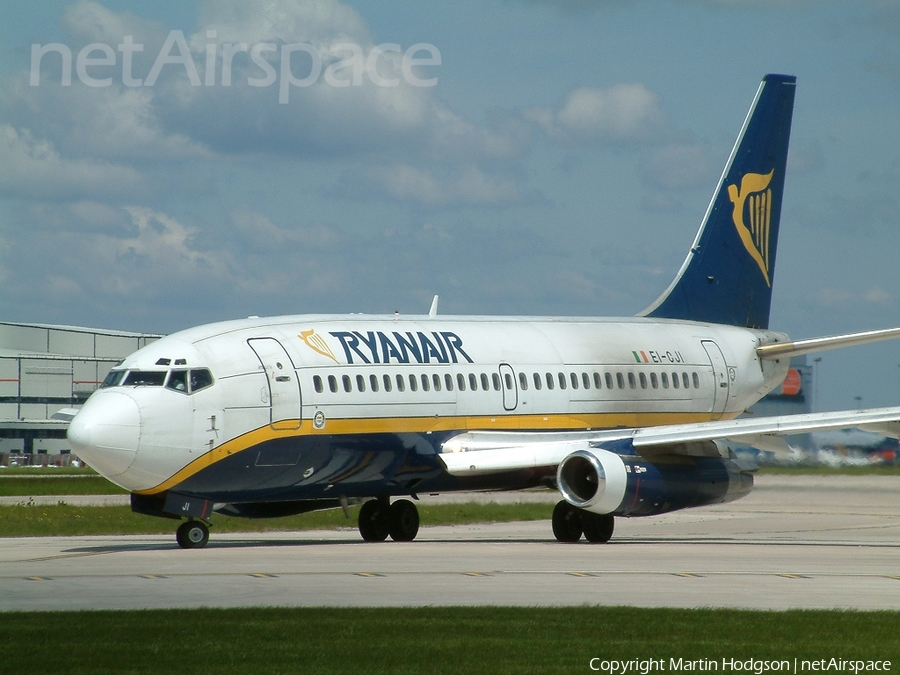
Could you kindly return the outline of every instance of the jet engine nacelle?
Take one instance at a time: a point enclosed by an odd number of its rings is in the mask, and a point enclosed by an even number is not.
[[[710,455],[721,453],[717,445],[703,443],[695,449],[698,456],[661,454],[650,461],[638,455],[620,454],[597,448],[578,449],[562,460],[557,469],[557,486],[564,499],[574,506],[594,513],[627,516],[650,516],[685,508],[732,501],[746,495],[752,489],[753,477],[749,471],[730,458]]]

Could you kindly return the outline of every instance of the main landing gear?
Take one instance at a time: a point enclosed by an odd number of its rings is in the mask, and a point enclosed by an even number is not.
[[[202,548],[209,542],[209,528],[204,522],[197,520],[187,520],[180,525],[176,532],[176,540],[180,547],[187,549],[192,548]]]
[[[389,535],[394,541],[412,541],[417,534],[419,526],[419,515],[416,507],[410,500],[402,499],[390,504],[388,497],[381,497],[365,502],[360,509],[358,524],[360,534],[365,541],[372,542],[384,541]]]
[[[566,543],[574,543],[579,541],[583,534],[587,541],[593,543],[604,543],[609,541],[613,533],[614,527],[614,516],[607,514],[597,514],[577,508],[563,500],[557,503],[554,509],[552,517],[552,529],[557,540]]]

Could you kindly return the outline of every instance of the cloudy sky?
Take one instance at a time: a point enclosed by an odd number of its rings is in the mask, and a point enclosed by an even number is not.
[[[771,325],[797,338],[900,325],[900,5],[893,1],[761,0],[489,0],[421,3],[288,0],[257,2],[85,0],[32,3],[0,0],[0,319],[160,332],[247,315],[326,312],[426,313],[433,293],[441,295],[441,313],[631,315],[648,305],[668,283],[685,255],[762,74],[795,73],[798,84]],[[894,343],[823,354],[817,390],[820,409],[900,404],[900,345]]]

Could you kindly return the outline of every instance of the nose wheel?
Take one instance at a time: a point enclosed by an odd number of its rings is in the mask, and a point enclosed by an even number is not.
[[[209,529],[207,525],[201,521],[193,520],[188,520],[180,525],[176,533],[176,540],[180,547],[187,549],[204,547],[209,542]]]

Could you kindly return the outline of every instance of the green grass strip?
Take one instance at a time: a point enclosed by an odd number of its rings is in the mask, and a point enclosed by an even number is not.
[[[463,673],[498,675],[506,674],[591,673],[591,660],[662,659],[662,667],[651,671],[671,673],[677,659],[713,662],[718,672],[748,674],[755,671],[723,668],[723,660],[790,661],[832,659],[891,660],[894,671],[900,660],[899,613],[888,612],[791,611],[780,613],[750,611],[607,608],[452,607],[446,608],[302,608],[16,613],[1,614],[6,629],[0,638],[0,661],[4,673],[112,674],[268,674],[295,673],[373,675],[388,673],[441,675]],[[758,671],[792,673],[793,669]],[[851,675],[845,667],[837,675]]]
[[[84,474],[80,476],[45,476],[22,475],[6,478],[0,476],[0,496],[22,496],[73,495],[93,495],[128,494],[128,492],[100,476]]]
[[[836,467],[821,465],[817,466],[799,466],[765,467],[760,469],[759,474],[768,475],[818,475],[825,476],[838,475],[861,476],[895,476],[900,475],[900,465],[872,466],[842,466]]]
[[[15,496],[30,497],[53,495],[89,495],[128,494],[126,491],[85,467],[86,468],[20,468],[0,470],[0,496]],[[862,476],[900,476],[900,466],[862,467],[820,467],[765,467],[760,470],[760,475],[817,475],[826,476],[839,475]]]
[[[0,506],[0,537],[109,535],[174,533],[179,521],[135,514],[127,506],[85,507],[59,504],[44,506]],[[421,525],[454,525],[482,522],[507,522],[551,519],[553,504],[488,504],[465,503],[419,506]],[[356,528],[358,507],[353,507],[349,521],[340,509],[316,512],[283,518],[265,519],[242,519],[213,514],[211,519],[213,535],[224,532],[253,532]]]

